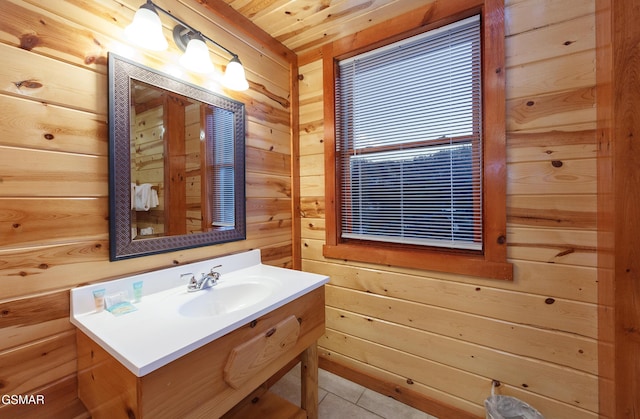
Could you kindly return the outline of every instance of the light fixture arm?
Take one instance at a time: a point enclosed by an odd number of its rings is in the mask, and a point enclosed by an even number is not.
[[[140,7],[134,16],[133,22],[125,28],[125,34],[132,43],[146,49],[157,51],[165,50],[168,46],[163,34],[163,26],[158,12],[161,12],[177,23],[173,29],[173,38],[178,48],[185,52],[178,60],[182,66],[191,71],[204,74],[211,73],[215,70],[210,58],[210,51],[205,42],[207,41],[232,56],[226,67],[221,82],[227,88],[238,91],[243,91],[249,88],[244,69],[239,59],[238,55],[216,42],[166,10],[149,0],[144,4]]]
[[[157,10],[169,17],[180,25],[185,29],[188,29],[189,31],[198,35],[226,52],[234,58],[238,59],[238,55],[218,43],[186,23],[182,20],[172,14],[168,11],[157,5],[150,0],[147,0],[146,5],[151,5]],[[174,40],[176,40],[176,44],[183,50],[186,46],[183,41],[179,42],[176,39],[176,31],[178,28],[177,26],[174,30]],[[178,31],[182,32],[184,30],[182,28]]]

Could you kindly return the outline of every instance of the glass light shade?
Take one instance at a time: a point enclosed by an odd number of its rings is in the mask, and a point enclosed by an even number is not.
[[[237,56],[234,56],[227,65],[224,75],[222,79],[222,84],[226,87],[233,90],[239,91],[243,91],[249,88],[248,82],[247,82],[244,69],[240,61]]]
[[[209,51],[204,41],[198,37],[194,37],[189,41],[185,52],[181,57],[179,61],[182,66],[192,71],[200,73],[210,73],[214,71],[214,67],[210,59]]]
[[[138,46],[149,50],[160,51],[167,49],[168,44],[162,33],[162,24],[158,15],[152,5],[145,4],[135,13],[133,21],[125,29],[125,35],[129,41]]]

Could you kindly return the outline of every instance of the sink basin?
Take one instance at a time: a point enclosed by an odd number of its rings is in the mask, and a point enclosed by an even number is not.
[[[271,281],[262,280],[259,282],[254,280],[237,283],[224,284],[220,283],[210,288],[195,292],[196,296],[188,301],[181,304],[178,308],[178,313],[183,316],[188,317],[204,317],[217,316],[234,312],[254,305],[266,299],[272,294],[275,284]]]
[[[327,283],[328,277],[316,274],[262,264],[259,249],[187,264],[75,288],[71,290],[71,322],[137,376],[142,377],[163,366],[310,292]],[[130,291],[139,282],[144,283],[142,300],[134,305],[138,310],[117,317],[105,310],[96,312],[93,291],[104,290],[105,295]],[[219,264],[221,276],[217,284],[211,288],[194,292],[187,292],[187,281],[184,277],[184,273],[193,272],[197,278]]]

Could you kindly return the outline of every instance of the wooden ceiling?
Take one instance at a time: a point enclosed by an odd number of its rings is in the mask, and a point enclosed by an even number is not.
[[[324,44],[359,31],[365,28],[392,18],[430,3],[436,0],[223,0],[228,5],[252,21],[259,27],[294,52],[299,56],[319,47]]]

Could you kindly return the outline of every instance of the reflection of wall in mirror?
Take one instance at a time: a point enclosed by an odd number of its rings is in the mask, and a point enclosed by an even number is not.
[[[203,130],[201,124],[201,108],[200,103],[195,103],[188,105],[185,109],[185,129],[186,161],[186,228],[188,233],[202,232],[202,181],[202,164],[203,148],[205,143],[201,137]]]
[[[201,114],[202,110],[199,102],[192,103],[179,96],[163,93],[151,100],[140,102],[141,93],[131,111],[131,170],[131,180],[134,185],[151,184],[158,192],[159,205],[147,211],[133,210],[131,215],[132,225],[132,236],[139,239],[168,234],[178,234],[202,232],[202,158],[206,142],[202,137]],[[184,132],[172,134],[171,130],[183,125],[184,121]],[[185,142],[181,145],[171,145],[172,138],[176,141]],[[180,124],[166,122],[171,118],[180,121]],[[173,177],[169,188],[166,176]],[[171,160],[166,158],[168,148],[172,156]],[[147,86],[144,91],[156,90]],[[183,225],[170,224],[177,222]],[[167,172],[167,167],[173,168]]]
[[[164,128],[163,122],[164,116],[162,103],[155,107],[138,112],[132,107],[132,127],[131,131],[132,135],[131,142],[132,147],[131,182],[138,185],[148,183],[157,188],[159,202],[158,206],[148,211],[132,211],[132,231],[136,230],[136,237],[158,235],[164,234],[164,148],[163,140]]]

